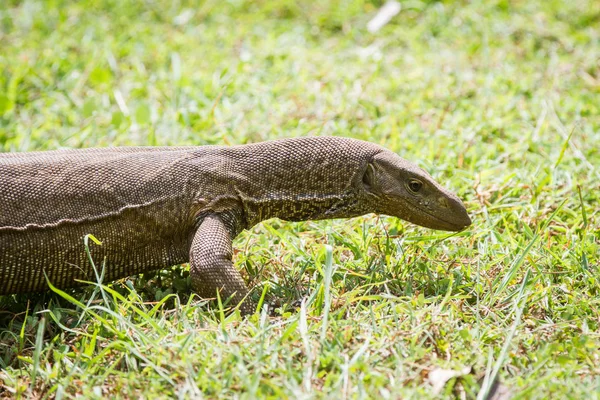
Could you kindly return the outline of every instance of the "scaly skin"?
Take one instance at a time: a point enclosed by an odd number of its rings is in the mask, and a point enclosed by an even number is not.
[[[154,148],[113,148],[0,154],[0,294],[41,291],[48,288],[44,273],[55,287],[64,288],[78,285],[77,280],[96,280],[82,241],[85,234],[93,234],[103,245],[90,244],[91,255],[98,266],[106,261],[105,281],[188,262],[194,290],[204,297],[214,297],[217,292],[238,302],[246,296],[247,289],[239,273],[232,265],[232,240],[242,231],[264,220],[275,217],[292,221],[355,217],[369,213],[379,213],[397,217],[428,228],[457,231],[470,225],[471,221],[461,201],[434,181],[425,171],[378,145],[352,139],[336,137],[309,137],[230,147],[213,146]],[[251,312],[252,304],[244,301],[242,311]]]

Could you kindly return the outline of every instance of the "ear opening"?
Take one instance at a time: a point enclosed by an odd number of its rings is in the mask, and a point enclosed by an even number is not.
[[[371,192],[374,185],[375,184],[374,169],[373,164],[369,163],[363,175],[362,180],[363,185],[366,191]]]

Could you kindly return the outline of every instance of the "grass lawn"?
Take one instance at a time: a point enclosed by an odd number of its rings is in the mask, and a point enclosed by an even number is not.
[[[402,1],[402,11],[380,31],[371,34],[366,28],[382,1],[104,0],[81,2],[62,0],[4,0],[0,6],[0,151],[26,151],[97,146],[239,144],[291,136],[340,135],[376,142],[419,164],[463,199],[475,223],[466,231],[456,234],[424,229],[393,218],[371,215],[350,220],[292,223],[271,219],[238,236],[234,261],[257,293],[265,290],[267,303],[280,305],[246,319],[223,313],[192,294],[186,265],[110,284],[56,293],[0,297],[0,397],[33,398],[173,397],[240,398],[484,398],[507,391],[516,399],[600,398],[600,2],[593,0]]]

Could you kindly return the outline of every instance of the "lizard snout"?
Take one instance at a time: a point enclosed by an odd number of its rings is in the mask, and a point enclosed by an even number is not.
[[[438,200],[438,204],[443,208],[449,208],[449,204],[447,199],[448,198],[441,196],[436,200]]]

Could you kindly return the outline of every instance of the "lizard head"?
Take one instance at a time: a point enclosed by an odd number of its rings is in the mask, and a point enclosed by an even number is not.
[[[452,231],[460,231],[469,226],[471,222],[464,205],[458,197],[441,186],[425,171],[392,152],[385,150],[374,155],[371,161],[367,166],[362,178],[363,188],[378,213],[394,216],[428,228]]]

